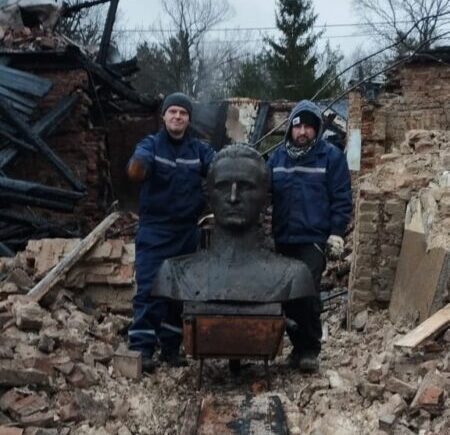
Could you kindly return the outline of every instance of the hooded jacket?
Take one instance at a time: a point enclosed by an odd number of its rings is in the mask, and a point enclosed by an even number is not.
[[[277,244],[325,243],[331,234],[343,237],[351,216],[352,208],[352,201],[350,175],[345,155],[338,148],[322,139],[323,129],[323,123],[320,108],[311,102],[304,99],[296,105],[290,115],[285,137],[285,143],[276,150],[269,159],[268,164],[272,178],[272,194],[273,208],[272,223],[274,239]],[[290,137],[293,119],[302,111],[312,112],[320,121],[320,125],[314,146],[303,157],[293,160],[286,151],[286,142]]]

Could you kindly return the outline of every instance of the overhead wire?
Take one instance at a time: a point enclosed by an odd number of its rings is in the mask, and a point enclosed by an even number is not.
[[[424,41],[408,55],[401,58],[399,60],[361,80],[355,84],[348,88],[337,97],[322,110],[322,114],[326,112],[329,109],[337,102],[353,90],[357,88],[366,82],[384,73],[397,67],[413,57],[425,46],[434,42],[450,34],[450,31],[437,35]],[[250,145],[256,147],[264,140],[271,135],[281,127],[288,122],[288,118],[286,118],[255,142]],[[266,155],[275,149],[284,142],[282,141],[274,145],[263,151],[261,155]],[[379,51],[382,52],[395,46],[403,42],[401,39],[399,41]],[[366,60],[366,57],[356,62],[347,69],[347,70],[357,65]],[[373,57],[374,54],[368,57]],[[424,17],[425,20],[428,17]]]

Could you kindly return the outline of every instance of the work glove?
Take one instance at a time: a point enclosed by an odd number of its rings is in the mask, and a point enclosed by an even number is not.
[[[327,253],[327,257],[332,260],[336,260],[340,258],[343,254],[344,250],[344,241],[342,237],[335,235],[330,235],[327,241],[327,247],[326,251]]]

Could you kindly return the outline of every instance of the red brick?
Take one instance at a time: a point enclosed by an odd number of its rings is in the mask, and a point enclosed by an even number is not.
[[[14,418],[22,418],[30,415],[40,411],[45,411],[48,409],[49,403],[47,398],[36,394],[31,394],[14,402],[9,406],[8,410]]]

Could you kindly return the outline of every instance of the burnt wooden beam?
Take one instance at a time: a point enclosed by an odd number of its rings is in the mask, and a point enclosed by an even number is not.
[[[79,61],[83,67],[89,71],[108,86],[116,93],[120,96],[126,99],[146,107],[155,112],[159,107],[161,101],[159,98],[151,99],[140,94],[123,83],[121,80],[117,79],[100,65],[90,60],[77,49],[74,46],[73,51],[74,55]]]
[[[2,136],[10,142],[11,144],[16,146],[22,149],[27,151],[36,152],[36,148],[26,142],[12,135],[7,132],[0,129],[0,136]]]
[[[263,135],[270,107],[270,102],[261,102],[259,106],[256,120],[250,141],[250,143],[254,143],[258,141]]]
[[[50,226],[58,226],[55,224],[47,221],[37,216],[33,216],[22,213],[24,212],[19,212],[12,210],[4,209],[0,209],[0,221],[7,223],[11,223],[13,224],[18,223],[35,227]]]
[[[8,124],[0,119],[0,130],[5,131],[13,135],[14,134],[16,133],[16,130]]]
[[[16,102],[28,109],[34,110],[37,105],[37,103],[33,100],[24,96],[24,95],[10,90],[5,87],[0,85],[0,95],[8,99],[12,102]]]
[[[86,188],[75,176],[72,171],[50,148],[32,128],[28,126],[26,122],[22,118],[6,101],[0,98],[0,113],[20,132],[23,137],[40,151],[41,153],[72,186],[74,188],[79,191],[84,191]]]
[[[99,52],[97,58],[97,62],[101,64],[101,65],[105,65],[107,60],[108,52],[111,40],[111,36],[116,16],[119,0],[110,0],[110,4],[101,41],[100,46]]]
[[[23,237],[29,235],[32,231],[33,233],[33,229],[29,227],[25,227],[22,225],[9,225],[11,226],[4,227],[0,229],[0,240],[7,241],[5,240],[10,239],[18,237]]]
[[[48,93],[52,86],[52,82],[48,80],[23,71],[0,65],[0,85],[1,85],[7,88],[41,98]]]
[[[9,148],[5,148],[0,151],[0,170],[1,170],[7,166],[18,156],[19,152],[18,150],[14,148],[8,147]]]
[[[33,130],[37,135],[41,136],[48,136],[52,134],[61,123],[62,121],[68,117],[79,98],[78,95],[70,95],[62,98],[52,109],[33,125]]]
[[[129,76],[139,71],[138,61],[136,56],[134,56],[134,57],[125,61],[113,64],[109,64],[108,66],[110,70],[116,71],[118,73],[122,76]]]
[[[81,199],[86,195],[83,193],[64,189],[46,186],[38,183],[20,180],[4,177],[0,177],[0,188],[6,191],[10,191],[30,195],[63,201],[66,202],[73,202]]]
[[[13,204],[17,204],[30,206],[34,206],[47,209],[64,212],[73,212],[74,208],[74,204],[72,203],[64,202],[51,199],[44,199],[29,195],[9,192],[0,189],[0,204],[5,203],[8,205]]]
[[[0,242],[0,256],[5,257],[13,257],[15,256],[15,252],[10,249],[5,243]]]
[[[54,235],[64,237],[78,237],[79,235],[78,231],[73,231],[60,225],[55,222],[47,220],[39,216],[35,215],[27,214],[13,210],[5,209],[0,209],[0,221],[10,224],[18,224],[27,225],[32,227],[39,231],[48,231]]]
[[[61,123],[71,112],[71,111],[78,100],[78,95],[70,95],[62,98],[57,105],[33,125],[32,129],[35,134],[39,136],[47,136],[53,133]],[[16,131],[7,124],[0,122],[0,134],[10,141],[12,144],[28,151],[36,151],[36,148],[15,136]],[[0,151],[0,170],[1,170],[13,161],[19,153],[19,149],[9,147]]]
[[[63,8],[61,12],[61,16],[66,17],[68,17],[76,13],[77,13],[83,9],[88,8],[102,4],[109,2],[111,0],[96,0],[94,1],[88,1],[78,4],[71,6],[67,6]]]

